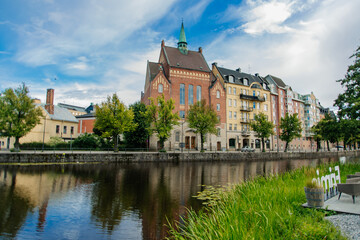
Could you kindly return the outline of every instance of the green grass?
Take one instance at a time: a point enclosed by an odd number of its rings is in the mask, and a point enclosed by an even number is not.
[[[332,224],[324,219],[326,211],[300,207],[306,200],[304,190],[305,182],[315,176],[315,168],[306,167],[290,172],[268,178],[260,177],[253,180],[235,186],[229,191],[223,191],[219,193],[220,197],[215,203],[207,206],[199,212],[189,211],[187,218],[182,221],[181,226],[179,223],[170,227],[171,239],[236,239],[345,239],[338,230],[333,227]],[[346,175],[360,170],[360,164],[348,164],[340,166],[342,183],[346,180]],[[327,172],[329,165],[316,167],[322,172]]]

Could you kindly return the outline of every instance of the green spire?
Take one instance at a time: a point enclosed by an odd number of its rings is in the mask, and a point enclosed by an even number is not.
[[[186,38],[184,28],[183,22],[182,22],[180,34],[179,38],[178,47],[179,51],[184,54],[186,55],[188,52]]]

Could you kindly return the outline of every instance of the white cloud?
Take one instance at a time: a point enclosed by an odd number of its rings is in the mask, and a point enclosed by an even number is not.
[[[218,61],[219,66],[234,69],[240,67],[246,72],[250,64],[253,74],[258,72],[262,75],[272,74],[281,78],[296,91],[303,94],[313,91],[324,107],[333,106],[333,101],[342,90],[339,84],[334,81],[343,77],[350,62],[348,58],[355,50],[359,44],[360,32],[358,25],[360,18],[356,11],[360,8],[360,1],[352,1],[324,1],[302,16],[299,12],[291,24],[294,30],[285,34],[267,34],[261,36],[245,35],[238,32],[231,34],[225,32],[223,41],[216,41],[216,47],[212,47],[208,54],[208,60]],[[306,7],[297,5],[297,9],[302,10]]]

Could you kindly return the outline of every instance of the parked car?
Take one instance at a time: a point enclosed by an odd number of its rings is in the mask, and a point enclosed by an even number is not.
[[[256,150],[248,146],[244,146],[246,147],[241,148],[241,152],[253,152]]]

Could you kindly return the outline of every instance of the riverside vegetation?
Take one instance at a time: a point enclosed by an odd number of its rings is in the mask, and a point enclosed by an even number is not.
[[[171,239],[346,239],[331,223],[324,219],[325,215],[335,213],[317,209],[307,208],[303,208],[301,205],[306,202],[304,191],[304,187],[307,181],[315,176],[316,169],[320,170],[321,174],[327,174],[330,166],[332,167],[340,163],[333,163],[329,165],[322,165],[315,168],[306,167],[290,172],[274,176],[266,177],[259,177],[253,180],[229,187],[225,187],[221,190],[213,188],[208,189],[207,197],[200,193],[198,197],[206,200],[204,209],[198,212],[189,209],[187,217],[177,224],[170,226]],[[346,175],[360,170],[360,163],[351,163],[346,164],[340,164],[341,174],[341,182],[345,182]],[[211,197],[216,191],[216,199]]]

